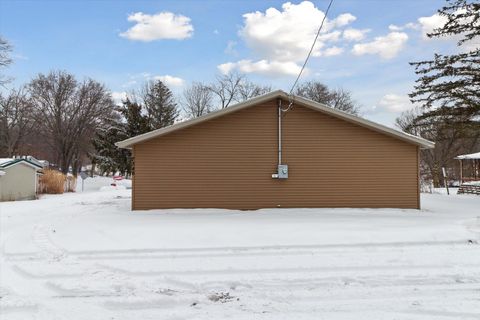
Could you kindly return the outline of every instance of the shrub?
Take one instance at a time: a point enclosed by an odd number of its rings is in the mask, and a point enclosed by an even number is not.
[[[39,185],[38,192],[48,194],[62,194],[65,188],[66,176],[60,172],[55,170],[49,169],[44,169],[42,175],[39,180]]]

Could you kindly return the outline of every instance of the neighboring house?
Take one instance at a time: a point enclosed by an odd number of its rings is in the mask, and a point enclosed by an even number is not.
[[[290,97],[282,91],[275,91],[201,117],[147,133],[117,143],[117,147],[132,149],[135,169],[133,180],[132,209],[181,208],[216,208],[249,209],[281,207],[374,207],[420,208],[419,169],[419,149],[433,147],[434,143],[334,109],[300,97],[294,97],[293,107],[288,109]]]
[[[0,159],[0,201],[26,200],[31,199],[35,199],[37,190],[39,170],[43,169],[41,165],[32,159],[18,158],[16,159],[8,158],[6,159]]]

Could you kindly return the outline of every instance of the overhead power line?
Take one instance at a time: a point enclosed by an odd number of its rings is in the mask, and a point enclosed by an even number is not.
[[[289,95],[291,95],[301,76],[310,57],[312,53],[323,26],[326,19],[331,6],[334,0],[330,0],[330,2],[326,10],[323,18],[316,35],[312,45],[308,54],[300,71],[295,81],[290,90]],[[291,104],[293,103],[292,101]],[[289,108],[291,107],[290,105]]]

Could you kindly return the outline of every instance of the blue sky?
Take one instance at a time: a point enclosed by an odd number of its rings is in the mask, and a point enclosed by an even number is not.
[[[147,79],[156,78],[164,79],[178,96],[191,81],[211,81],[217,74],[234,70],[246,73],[250,80],[288,91],[316,30],[328,4],[327,0],[306,2],[296,1],[231,1],[23,1],[0,0],[0,34],[12,43],[14,64],[5,72],[16,79],[10,86],[17,86],[27,82],[38,73],[44,73],[56,69],[68,70],[80,78],[91,77],[106,84],[112,92],[119,93],[134,89]],[[455,49],[455,39],[425,40],[424,33],[443,21],[434,13],[444,4],[444,0],[368,0],[356,1],[336,0],[332,6],[322,38],[311,59],[304,80],[318,80],[333,88],[346,88],[362,106],[363,116],[390,126],[400,112],[411,107],[406,96],[410,91],[416,78],[413,69],[407,62],[431,58],[435,52],[447,53]]]

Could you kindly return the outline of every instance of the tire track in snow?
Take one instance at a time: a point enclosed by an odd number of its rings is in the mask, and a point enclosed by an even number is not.
[[[178,248],[156,248],[134,249],[100,250],[87,250],[69,251],[69,254],[75,256],[102,255],[130,254],[153,253],[199,253],[203,252],[208,253],[223,253],[225,252],[238,254],[244,252],[259,251],[257,252],[284,251],[304,249],[343,249],[363,249],[386,248],[384,249],[394,248],[425,247],[451,245],[463,245],[467,244],[469,239],[464,240],[440,241],[427,241],[423,242],[419,241],[405,242],[360,243],[332,244],[315,244],[293,245],[277,245],[255,246],[221,247],[209,247],[187,248],[180,247]]]
[[[38,247],[40,251],[35,253],[35,258],[34,260],[47,265],[50,270],[54,265],[60,270],[66,270],[75,269],[80,271],[76,273],[49,273],[42,275],[35,274],[27,271],[22,267],[22,263],[9,263],[11,269],[16,275],[20,276],[17,283],[29,281],[29,286],[42,297],[35,305],[36,309],[31,310],[42,313],[49,313],[49,310],[55,310],[57,302],[51,298],[66,298],[73,297],[78,298],[99,297],[110,295],[104,291],[93,291],[81,286],[87,283],[96,282],[112,284],[112,282],[125,283],[125,275],[115,274],[115,271],[103,269],[96,264],[93,265],[86,262],[79,262],[76,258],[69,255],[68,252],[54,243],[49,236],[47,228],[42,223],[34,226],[31,236],[33,242]],[[80,288],[64,289],[61,284],[51,282],[52,279],[59,281],[72,277],[80,279],[79,282]],[[68,319],[71,311],[60,312],[53,312],[49,319]],[[84,309],[87,310],[98,308],[103,310],[103,306],[92,306],[90,302],[85,301]],[[119,286],[112,285],[117,294],[124,294],[118,288]],[[16,311],[21,311],[19,308],[11,310]],[[26,257],[30,262],[32,257]],[[99,310],[98,314],[103,313]]]
[[[66,251],[53,243],[48,234],[47,228],[44,225],[40,224],[33,227],[32,239],[35,244],[40,250],[40,256],[44,256],[42,257],[49,259],[56,261],[59,261],[67,257]]]
[[[121,273],[139,277],[146,276],[146,277],[164,275],[211,275],[240,274],[273,274],[277,273],[281,274],[288,273],[307,273],[340,272],[375,271],[380,271],[415,270],[450,269],[455,270],[456,266],[440,266],[432,264],[433,265],[379,265],[357,266],[323,267],[301,267],[279,268],[253,268],[237,269],[233,268],[223,269],[201,269],[179,270],[144,271],[131,271],[126,269],[104,265],[102,265],[104,268]],[[463,265],[461,268],[475,270],[480,270],[480,264],[472,264],[468,265]]]
[[[12,290],[12,289],[4,287],[0,287],[0,315],[3,314],[13,312],[35,312],[38,308],[37,304],[27,299],[21,297]]]

